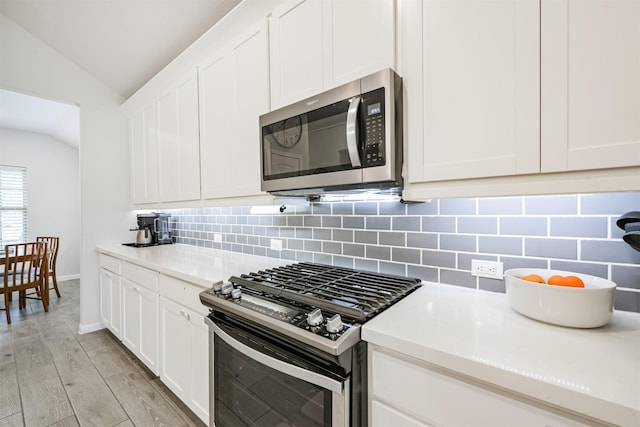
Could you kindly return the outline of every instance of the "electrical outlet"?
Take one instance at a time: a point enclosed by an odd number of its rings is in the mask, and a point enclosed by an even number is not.
[[[214,243],[222,243],[222,235],[217,233],[215,234],[214,235]]]
[[[276,239],[271,239],[270,245],[272,250],[278,251],[282,251],[282,240]]]
[[[496,261],[476,260],[472,260],[471,275],[476,276],[497,279],[503,279],[503,263]]]

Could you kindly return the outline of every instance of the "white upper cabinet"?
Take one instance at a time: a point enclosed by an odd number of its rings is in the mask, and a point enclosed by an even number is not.
[[[452,197],[486,195],[638,190],[637,168],[640,164],[640,3],[636,0],[401,0],[399,4],[399,61],[405,96],[406,177],[409,181],[404,194],[409,198]]]
[[[260,195],[260,142],[259,116],[269,110],[268,38],[266,20],[238,38],[216,56],[205,62],[199,67],[200,93],[202,195],[204,199]]]
[[[332,0],[323,2],[324,34],[324,69],[324,88],[328,89],[364,76],[385,68],[395,68],[395,0]]]
[[[275,109],[387,67],[394,68],[395,28],[395,2],[391,0],[292,0],[285,3],[272,13],[269,21],[271,82],[271,108]]]
[[[275,10],[269,20],[270,65],[271,69],[271,107],[275,109],[322,91],[323,85],[323,26],[322,1],[312,0],[294,0],[284,4],[281,8]]]
[[[427,0],[403,2],[403,21],[405,25],[402,36],[403,68],[406,102],[408,150],[405,160],[408,164],[410,182],[432,181],[525,174],[539,172],[540,165],[539,134],[539,63],[539,4],[537,0],[492,0],[458,1]]]
[[[131,168],[130,173],[132,197],[133,204],[139,204],[154,203],[158,201],[157,150],[156,112],[155,103],[145,107],[139,112],[133,115],[130,120],[130,153],[131,157],[130,164]]]
[[[570,171],[640,165],[640,0],[541,0],[542,106],[542,172]]]
[[[200,177],[198,111],[198,88],[197,73],[195,69],[189,76],[182,80],[174,87],[157,99],[157,134],[159,153],[158,157],[159,171],[159,201],[166,202],[193,200],[200,199]]]

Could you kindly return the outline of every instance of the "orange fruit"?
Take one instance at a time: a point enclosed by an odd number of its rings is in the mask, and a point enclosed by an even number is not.
[[[574,287],[584,288],[584,283],[579,277],[575,276],[566,276],[564,277],[559,275],[555,275],[550,277],[547,284],[559,286]]]
[[[521,277],[522,280],[533,282],[545,284],[545,280],[540,276],[536,274],[533,274],[529,275]]]
[[[564,286],[573,287],[584,288],[585,286],[583,280],[576,276],[573,276],[569,275],[571,276],[566,276],[564,279]]]
[[[554,285],[563,286],[565,281],[565,279],[563,276],[559,275],[554,275],[550,277],[547,282],[550,285]]]

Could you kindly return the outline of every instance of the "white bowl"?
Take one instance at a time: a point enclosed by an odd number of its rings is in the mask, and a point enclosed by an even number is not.
[[[514,310],[526,316],[546,323],[577,328],[593,328],[602,326],[609,322],[613,313],[614,292],[617,285],[613,282],[602,278],[578,273],[556,270],[526,268],[508,269],[504,274],[508,301]],[[573,275],[583,280],[585,288],[576,288],[536,283],[519,279],[530,274],[539,274],[546,282],[552,275],[560,275],[564,276]]]

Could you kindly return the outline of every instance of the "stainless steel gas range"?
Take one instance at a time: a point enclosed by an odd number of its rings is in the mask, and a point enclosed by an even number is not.
[[[210,424],[217,427],[244,426],[311,426],[326,427],[367,425],[367,358],[366,343],[359,338],[361,325],[421,286],[419,279],[380,274],[312,263],[299,263],[231,277],[227,283],[220,282],[200,294],[201,302],[212,310],[206,320],[210,328]]]

